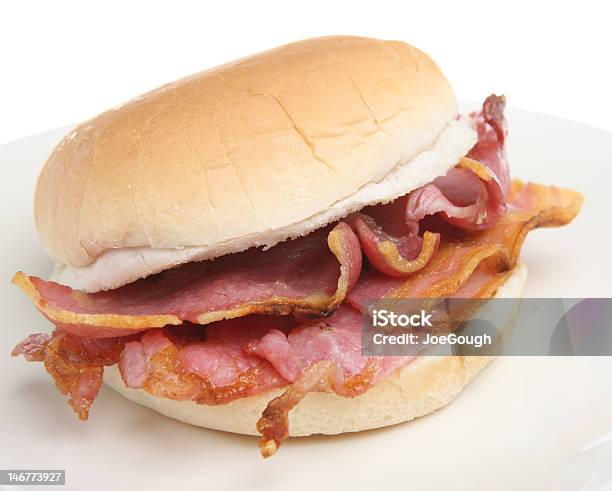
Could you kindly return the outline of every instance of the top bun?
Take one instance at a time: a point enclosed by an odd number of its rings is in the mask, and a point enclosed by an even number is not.
[[[44,246],[67,273],[67,281],[89,291],[112,288],[183,262],[210,258],[303,235],[368,204],[389,201],[446,172],[474,143],[474,130],[465,123],[456,122],[456,99],[442,72],[427,55],[406,43],[354,37],[325,37],[296,42],[214,68],[161,87],[79,125],[53,151],[39,177],[35,200],[35,218]],[[403,164],[401,182],[396,174]]]

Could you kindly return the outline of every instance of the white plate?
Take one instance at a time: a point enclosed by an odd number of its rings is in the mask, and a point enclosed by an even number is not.
[[[31,208],[35,177],[47,154],[68,127],[18,141],[0,148],[0,175],[3,224],[0,307],[4,317],[0,360],[2,401],[0,467],[7,469],[66,469],[68,488],[81,490],[132,489],[162,490],[175,489],[375,489],[379,488],[410,489],[612,489],[612,358],[499,358],[449,406],[420,420],[385,429],[337,437],[315,437],[287,441],[275,457],[264,462],[259,456],[256,439],[190,427],[133,404],[104,387],[86,424],[77,420],[40,365],[8,357],[9,350],[28,333],[49,329],[49,325],[8,280],[17,269],[46,277],[52,268],[36,237]],[[512,174],[521,178],[576,188],[586,196],[586,205],[577,220],[567,228],[537,231],[529,237],[523,256],[529,268],[528,297],[612,297],[611,223],[612,179],[612,134],[595,128],[528,112],[510,111],[510,153]]]

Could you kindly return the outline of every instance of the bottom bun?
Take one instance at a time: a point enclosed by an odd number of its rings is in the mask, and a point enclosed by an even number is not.
[[[402,368],[360,396],[348,398],[329,393],[310,393],[290,413],[289,431],[291,436],[306,436],[314,434],[336,434],[377,428],[401,423],[432,412],[451,402],[472,379],[492,360],[492,356],[423,356]],[[269,401],[282,393],[284,389],[277,389],[234,401],[226,405],[214,406],[203,405],[190,401],[177,401],[153,396],[141,389],[128,389],[123,383],[117,365],[106,368],[104,379],[107,384],[126,398],[174,419],[197,426],[242,434],[257,435],[256,423]],[[527,268],[521,264],[495,294],[496,298],[518,298],[522,295],[527,275]]]

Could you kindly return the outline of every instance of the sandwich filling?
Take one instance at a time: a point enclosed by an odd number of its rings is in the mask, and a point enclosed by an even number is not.
[[[368,300],[379,298],[459,297],[490,298],[513,272],[526,234],[534,228],[567,224],[578,212],[583,198],[576,192],[510,180],[505,148],[506,128],[503,97],[489,96],[480,112],[470,115],[479,135],[476,144],[448,173],[388,204],[367,207],[308,235],[264,250],[254,249],[213,260],[188,263],[112,290],[88,293],[18,272],[13,278],[55,328],[52,334],[33,334],[16,346],[12,355],[22,355],[29,361],[41,361],[61,392],[69,396],[69,404],[84,421],[101,387],[104,367],[117,364],[126,387],[143,389],[153,396],[217,405],[277,388],[286,388],[281,396],[270,401],[257,426],[262,435],[261,446],[264,456],[272,455],[288,433],[288,412],[311,391],[329,391],[345,397],[356,397],[414,359],[410,357],[364,357],[360,350],[360,315]]]

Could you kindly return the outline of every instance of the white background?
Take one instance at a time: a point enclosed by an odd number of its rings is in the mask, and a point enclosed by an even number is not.
[[[254,439],[191,428],[132,404],[105,387],[87,424],[77,421],[40,366],[5,356],[26,333],[50,328],[26,298],[7,279],[18,269],[45,276],[52,265],[41,249],[31,215],[33,185],[39,166],[60,135],[57,131],[0,148],[0,206],[4,236],[0,250],[0,306],[6,328],[0,330],[0,400],[2,404],[0,465],[16,468],[66,468],[69,485],[75,489],[247,489],[380,489],[425,489],[611,489],[612,399],[609,389],[612,358],[498,358],[452,405],[409,425],[334,438],[316,437],[288,441],[275,458],[262,463]],[[53,0],[37,3],[0,1],[0,143],[87,118],[126,99],[178,77],[248,53],[307,36],[336,33],[358,34],[408,40],[431,54],[443,68],[461,99],[481,100],[492,91],[508,94],[510,104],[611,129],[612,94],[610,17],[601,4],[582,1],[568,4],[533,1],[528,5],[509,0],[502,9],[491,0],[477,4],[461,0],[443,5],[429,1],[301,2],[253,0],[243,6],[216,0],[214,5],[169,3],[164,6],[125,0],[123,5],[101,0],[95,8]],[[522,256],[530,271],[526,297],[610,296],[612,228],[602,226],[610,216],[609,184],[612,177],[612,139],[607,132],[518,111],[509,111],[512,135],[509,141],[512,173],[518,177],[574,187],[586,195],[584,210],[571,226],[532,234]]]
[[[136,95],[177,78],[241,56],[301,38],[329,34],[354,34],[406,40],[429,53],[441,65],[460,99],[478,101],[491,92],[506,93],[510,106],[551,114],[612,130],[612,34],[608,2],[488,1],[484,2],[386,1],[303,1],[141,2],[129,1],[72,2],[56,0],[5,2],[0,10],[0,143],[56,127],[81,121]]]

